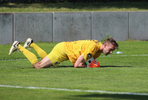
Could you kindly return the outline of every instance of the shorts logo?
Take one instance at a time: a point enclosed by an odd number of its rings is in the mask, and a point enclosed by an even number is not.
[[[58,62],[57,60],[54,64],[56,64],[54,65],[58,64]]]
[[[91,55],[89,52],[87,55],[87,59],[88,59],[92,56]]]

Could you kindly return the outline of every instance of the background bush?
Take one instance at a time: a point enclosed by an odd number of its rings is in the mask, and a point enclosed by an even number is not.
[[[147,0],[0,0],[0,3],[10,3],[8,2],[17,3],[41,3],[39,2],[47,3],[51,3],[49,2],[53,3],[64,2],[147,2]]]

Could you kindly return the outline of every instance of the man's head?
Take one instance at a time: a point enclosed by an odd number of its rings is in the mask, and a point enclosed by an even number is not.
[[[107,40],[103,43],[102,47],[102,51],[105,55],[112,54],[112,52],[116,49],[118,49],[118,45],[119,46],[117,42],[112,38],[110,38],[106,39]]]

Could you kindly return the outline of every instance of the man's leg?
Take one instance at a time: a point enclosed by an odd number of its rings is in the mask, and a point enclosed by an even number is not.
[[[30,46],[31,47],[35,50],[40,57],[42,59],[47,56],[47,53],[37,45],[33,42]]]
[[[37,45],[33,42],[33,39],[29,38],[28,38],[25,43],[24,46],[24,48],[30,47],[34,49],[40,57],[42,59],[47,56],[47,53]]]
[[[34,67],[35,68],[46,68],[52,66],[52,64],[48,57],[46,57],[39,62],[37,58],[34,54],[23,47],[22,47],[18,41],[14,41],[14,42],[10,49],[9,54],[10,55],[15,51],[20,50],[18,51],[22,52],[31,63]]]
[[[48,68],[53,65],[48,57],[44,57],[40,62],[37,62],[33,64],[34,68],[38,69],[41,68]]]
[[[36,54],[34,54],[23,47],[19,44],[18,46],[18,50],[23,53],[26,57],[31,63],[32,65],[37,62],[38,62],[38,60],[36,56],[34,55]]]
[[[32,64],[36,63],[37,61],[38,63],[38,60],[36,56],[34,54],[23,47],[22,47],[18,41],[14,41],[9,51],[9,55],[10,55],[14,52],[18,50],[23,53],[26,57],[31,63]]]

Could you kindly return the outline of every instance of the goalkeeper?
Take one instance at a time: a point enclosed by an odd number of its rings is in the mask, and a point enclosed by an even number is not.
[[[14,41],[10,49],[9,54],[10,55],[15,51],[19,50],[19,51],[23,53],[33,66],[33,67],[37,69],[42,68],[48,68],[52,66],[56,66],[60,63],[67,60],[70,60],[72,64],[73,64],[75,68],[87,67],[87,65],[85,63],[87,60],[93,57],[95,59],[101,55],[101,53],[104,53],[107,57],[107,55],[112,53],[114,50],[118,48],[118,46],[117,42],[113,39],[112,38],[106,39],[106,40],[103,44],[100,42],[96,40],[81,40],[69,42],[61,42],[57,44],[49,54],[46,53],[46,52],[33,42],[33,39],[29,38],[28,38],[25,43],[22,47],[18,41]],[[38,61],[37,57],[31,52],[26,49],[28,47],[30,47],[34,49],[41,58],[43,60],[39,61]]]

